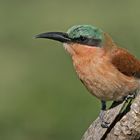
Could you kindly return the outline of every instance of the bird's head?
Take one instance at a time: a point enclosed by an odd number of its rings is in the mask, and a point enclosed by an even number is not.
[[[36,38],[45,38],[54,40],[59,41],[63,43],[72,44],[76,43],[90,46],[100,47],[104,39],[103,31],[100,29],[94,26],[88,25],[77,25],[72,27],[66,32],[68,33],[60,32],[52,32],[42,33],[38,35],[36,35]]]

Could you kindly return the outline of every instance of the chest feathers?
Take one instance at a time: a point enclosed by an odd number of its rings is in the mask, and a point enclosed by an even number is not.
[[[92,94],[98,98],[102,100],[116,100],[114,101],[121,100],[123,96],[119,96],[123,94],[125,96],[126,96],[138,88],[138,81],[135,79],[131,77],[129,77],[123,74],[112,65],[114,64],[111,64],[109,54],[105,53],[105,51],[101,48],[85,46],[84,47],[81,45],[77,44],[69,47],[67,46],[66,48],[72,57],[73,62],[74,66],[79,78],[89,91]]]

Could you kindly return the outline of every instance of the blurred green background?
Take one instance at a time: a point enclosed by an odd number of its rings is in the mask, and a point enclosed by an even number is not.
[[[35,34],[48,31],[66,31],[70,27],[77,24],[90,24],[95,25],[110,33],[114,40],[121,46],[126,48],[140,58],[140,8],[139,10],[140,0],[129,0],[125,1],[119,0],[116,1],[110,0],[103,1],[99,0],[88,0],[84,1],[78,0],[38,0],[0,0],[0,139],[3,140],[79,140],[92,121],[97,117],[100,109],[100,102],[89,94],[83,85],[79,81],[73,68],[70,57],[67,54],[60,43],[48,40],[38,39],[36,40],[32,38]]]

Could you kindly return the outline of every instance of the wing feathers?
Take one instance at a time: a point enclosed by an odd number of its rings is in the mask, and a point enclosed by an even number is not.
[[[115,48],[113,52],[112,50],[111,56],[112,60],[111,58],[112,63],[119,71],[128,76],[134,76],[138,78],[140,78],[140,61],[138,60],[132,55],[124,49],[120,48]]]

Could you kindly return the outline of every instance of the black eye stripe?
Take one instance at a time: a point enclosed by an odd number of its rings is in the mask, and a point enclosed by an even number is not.
[[[101,42],[101,40],[99,39],[90,38],[82,36],[80,36],[80,37],[72,39],[72,41],[78,43],[91,46],[100,46]]]
[[[73,38],[72,40],[77,41],[83,41],[88,40],[88,38],[83,36],[81,36],[77,38]]]
[[[80,36],[79,40],[84,41],[88,39],[87,37],[81,36]]]

